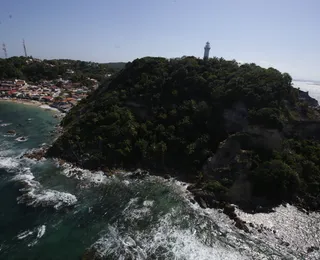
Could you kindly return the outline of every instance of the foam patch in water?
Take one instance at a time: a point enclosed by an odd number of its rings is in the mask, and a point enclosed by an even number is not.
[[[35,232],[28,230],[26,231],[25,231],[17,235],[17,239],[21,240],[33,234]]]
[[[61,192],[54,190],[46,189],[40,190],[42,189],[31,189],[19,197],[17,199],[18,203],[22,203],[27,205],[28,206],[37,207],[41,206],[42,207],[52,207],[57,210],[59,210],[65,207],[74,206],[77,202],[77,198],[73,195],[69,193]],[[30,181],[29,183],[30,187],[35,186],[33,182]],[[24,192],[24,189],[20,190]]]
[[[38,230],[37,237],[38,239],[42,237],[45,233],[46,229],[46,227],[47,226],[43,225],[39,227]]]
[[[12,178],[12,181],[14,181],[21,185],[20,192],[23,194],[16,199],[19,204],[25,204],[32,207],[52,207],[57,210],[59,210],[65,207],[74,206],[77,202],[77,198],[73,195],[69,193],[48,189],[44,189],[39,182],[34,180],[34,177],[29,168],[25,168],[21,173]]]
[[[108,181],[108,176],[105,175],[102,171],[92,172],[91,171],[75,167],[72,167],[72,166],[68,164],[64,164],[63,166],[62,164],[63,169],[62,174],[69,178],[74,178],[83,181],[86,183],[95,185],[106,184]]]
[[[2,123],[1,125],[0,123],[0,127],[5,127],[11,125],[13,123]]]
[[[236,260],[249,258],[237,252],[232,248],[227,248],[218,242],[208,245],[199,239],[195,233],[188,229],[182,229],[174,225],[170,220],[172,216],[170,212],[158,223],[152,229],[139,233],[133,233],[126,231],[121,232],[118,227],[113,226],[109,226],[107,234],[94,243],[88,251],[90,256],[99,259],[103,259],[109,257],[123,259],[180,259],[189,260],[199,259],[203,260],[220,259]]]
[[[271,237],[276,239],[281,244],[285,244],[288,248],[298,252],[302,252],[307,253],[308,249],[314,247],[319,249],[312,253],[315,255],[309,259],[320,259],[320,236],[319,238],[320,230],[320,213],[313,213],[307,214],[298,210],[297,208],[288,204],[285,206],[281,205],[275,209],[275,212],[267,213],[247,214],[237,209],[237,214],[246,221],[252,223],[256,226],[256,230],[254,230],[255,235],[261,237],[266,240],[270,240]]]
[[[15,139],[16,141],[20,142],[24,142],[28,141],[28,138],[24,137],[19,137]]]
[[[0,157],[0,168],[8,170],[11,170],[17,168],[19,165],[19,161],[18,163],[17,159],[9,157]]]

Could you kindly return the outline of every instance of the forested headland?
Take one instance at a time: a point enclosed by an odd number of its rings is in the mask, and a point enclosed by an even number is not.
[[[284,202],[289,202],[311,210],[318,210],[320,206],[319,194],[320,190],[320,123],[318,110],[301,97],[299,91],[292,87],[292,79],[289,74],[280,72],[273,68],[262,68],[254,64],[239,64],[235,60],[229,61],[219,58],[213,58],[206,61],[192,57],[173,59],[146,57],[126,64],[124,68],[105,81],[97,90],[71,110],[61,123],[65,130],[48,151],[48,156],[59,157],[88,169],[132,169],[141,168],[160,173],[181,176],[194,183],[190,189],[196,194],[202,193],[200,201],[203,205],[212,206],[218,201],[227,201],[249,208],[258,205],[274,205]]]

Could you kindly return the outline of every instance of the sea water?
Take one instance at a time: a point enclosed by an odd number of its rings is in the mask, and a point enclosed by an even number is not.
[[[0,259],[81,259],[86,252],[87,259],[246,259],[320,259],[319,251],[309,248],[319,246],[319,215],[315,214],[306,215],[289,205],[278,207],[275,213],[250,215],[238,210],[239,215],[247,221],[251,234],[246,233],[236,228],[233,222],[220,211],[213,209],[202,209],[188,200],[191,196],[186,189],[188,184],[172,179],[167,180],[150,175],[137,179],[129,172],[119,172],[112,175],[80,169],[67,164],[58,166],[54,160],[33,161],[22,157],[25,152],[51,142],[54,137],[53,131],[58,122],[53,116],[53,112],[30,106],[5,102],[0,102],[0,189]],[[16,137],[7,136],[7,130],[16,130]],[[20,142],[15,139],[23,135],[28,141]]]

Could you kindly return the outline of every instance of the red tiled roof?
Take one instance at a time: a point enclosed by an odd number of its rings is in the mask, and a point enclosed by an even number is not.
[[[12,90],[7,93],[10,95],[15,94],[17,91],[16,90]]]

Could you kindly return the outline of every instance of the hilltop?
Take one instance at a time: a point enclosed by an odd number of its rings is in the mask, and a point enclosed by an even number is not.
[[[244,208],[255,209],[259,206],[270,206],[289,201],[307,209],[316,210],[320,209],[320,201],[317,196],[320,190],[320,149],[318,129],[320,125],[317,103],[307,95],[292,87],[292,80],[289,74],[280,72],[272,68],[265,69],[253,64],[239,64],[235,61],[213,58],[205,61],[191,57],[172,59],[145,57],[126,64],[125,68],[108,79],[96,90],[72,109],[62,122],[64,134],[60,136],[49,150],[47,155],[61,158],[86,168],[103,170],[115,168],[135,169],[138,167],[158,173],[175,175],[194,183],[189,189],[195,194],[195,199],[204,207],[215,206],[222,201],[235,203]]]
[[[80,82],[85,83],[87,78],[91,78],[96,80],[101,81],[108,75],[118,71],[124,68],[125,63],[120,62],[118,63],[99,63],[76,60],[64,59],[41,60],[30,57],[21,57],[11,57],[7,59],[0,59],[0,79],[22,79],[31,82],[37,82],[41,80],[53,80],[58,78],[69,79],[75,82]]]

